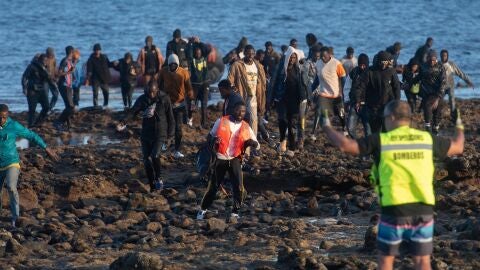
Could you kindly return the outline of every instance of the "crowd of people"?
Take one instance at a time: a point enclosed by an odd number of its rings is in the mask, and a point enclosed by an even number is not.
[[[243,171],[246,157],[258,155],[261,142],[277,150],[279,154],[290,156],[303,149],[305,139],[317,140],[317,130],[323,129],[329,140],[343,151],[362,156],[373,155],[372,181],[380,195],[381,217],[378,242],[382,253],[380,264],[387,270],[398,250],[399,243],[407,238],[412,242],[411,249],[417,265],[425,265],[432,251],[431,241],[433,224],[433,157],[441,158],[462,153],[464,141],[460,113],[455,103],[454,76],[458,76],[473,88],[473,82],[449,59],[447,50],[442,49],[439,62],[437,53],[433,48],[433,38],[428,38],[406,65],[399,65],[398,59],[402,49],[401,43],[397,42],[373,55],[371,63],[368,54],[362,53],[356,57],[354,48],[348,47],[345,55],[339,61],[334,54],[334,48],[323,45],[311,32],[305,39],[309,49],[307,54],[298,48],[298,41],[294,39],[278,53],[269,40],[265,44],[265,50],[256,50],[244,36],[237,47],[227,53],[222,61],[229,66],[227,78],[217,83],[223,102],[222,117],[215,121],[207,139],[207,145],[211,145],[214,164],[208,178],[208,186],[197,219],[204,218],[228,172],[234,199],[232,216],[237,217],[244,198]],[[102,89],[104,106],[108,106],[109,97],[110,67],[120,71],[120,83],[127,116],[117,126],[118,131],[123,131],[136,115],[142,114],[141,142],[144,164],[151,191],[162,190],[164,183],[161,173],[160,158],[163,151],[173,145],[175,158],[182,158],[182,125],[194,125],[193,116],[198,100],[201,105],[200,127],[209,129],[207,110],[209,83],[206,60],[210,49],[196,37],[184,41],[178,28],[168,43],[165,58],[151,36],[147,36],[136,61],[128,51],[122,59],[110,61],[99,44],[95,44],[83,72],[79,66],[80,52],[72,46],[66,46],[65,56],[57,67],[53,48],[48,48],[45,54],[36,55],[23,74],[22,85],[29,104],[28,127],[40,126],[56,102],[59,92],[66,106],[54,124],[58,130],[69,129],[79,98],[79,86],[92,85],[93,105],[98,107],[98,89]],[[18,177],[18,154],[9,156],[0,155],[2,185],[5,180],[9,189],[14,219],[18,216],[18,197],[14,176]],[[23,136],[36,142],[56,158],[39,137],[8,118],[8,107],[1,105],[0,112],[2,118],[0,134],[11,131],[14,136]],[[449,107],[457,132],[452,140],[437,137],[443,112],[448,108],[444,100],[444,95],[449,95]],[[279,141],[275,141],[265,126],[274,108],[278,121]],[[424,132],[410,127],[411,116],[423,110]],[[146,84],[144,92],[134,103],[131,96],[140,75]],[[338,118],[340,133],[331,127],[330,117]],[[363,125],[363,138],[357,135],[358,121]],[[40,115],[34,116],[37,102],[43,106]],[[312,121],[306,121],[311,108],[314,112]],[[402,89],[408,102],[400,101]],[[49,90],[53,97],[49,101]]]

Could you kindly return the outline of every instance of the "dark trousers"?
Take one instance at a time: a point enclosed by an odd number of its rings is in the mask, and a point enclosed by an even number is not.
[[[258,119],[258,132],[261,137],[265,140],[269,138],[269,134],[267,130],[263,120],[264,116],[264,115],[259,114],[257,115]],[[258,137],[258,134],[257,135]]]
[[[322,110],[328,110],[330,117],[332,114],[338,116],[343,130],[345,127],[345,111],[343,103],[342,97],[332,98],[328,98],[320,96],[316,96],[314,100],[315,106],[315,115],[313,125],[312,134],[314,134],[319,124]]]
[[[44,89],[46,90],[35,91],[33,90],[29,90],[27,94],[28,110],[28,126],[31,127],[37,124],[40,124],[45,118],[46,117],[49,110],[48,89]],[[42,109],[38,117],[36,118],[35,119],[36,109],[38,103],[40,103],[42,108]]]
[[[356,127],[359,121],[360,120],[363,126],[364,134],[365,137],[371,134],[371,131],[365,106],[361,106],[358,112],[356,110],[354,105],[352,104],[350,108],[347,120],[347,129],[349,134],[353,139],[357,139]]]
[[[59,122],[68,124],[67,125],[67,127],[70,127],[70,118],[73,116],[74,112],[73,91],[74,90],[70,87],[61,85],[59,89],[61,95],[64,102],[65,108],[61,114],[58,119]]]
[[[295,135],[294,128],[298,119],[298,114],[290,112],[287,105],[285,100],[281,100],[277,105],[277,109],[278,121],[280,136],[280,142],[284,141],[286,138],[287,129],[288,131],[288,145],[289,149],[294,150],[295,148]]]
[[[208,119],[207,114],[208,99],[209,93],[209,89],[207,84],[192,84],[193,88],[195,93],[196,93],[196,101],[200,101],[201,107],[201,125],[202,127],[206,127],[206,123]],[[188,112],[188,116],[189,118],[193,117],[193,111],[189,109]]]
[[[143,156],[143,160],[146,174],[147,175],[150,187],[153,191],[154,187],[154,181],[160,178],[161,172],[161,160],[160,160],[162,141],[160,140],[151,140],[141,139],[141,144]]]
[[[58,99],[59,93],[59,89],[53,85],[49,84],[49,89],[52,95],[52,97],[49,104],[49,110],[53,110],[55,106]],[[47,94],[48,96],[48,91]]]
[[[233,195],[233,212],[237,213],[243,203],[243,199],[245,191],[243,184],[243,175],[241,165],[241,159],[239,157],[229,160],[225,160],[217,159],[215,165],[215,170],[212,176],[209,180],[207,191],[204,196],[201,203],[201,209],[205,210],[206,209],[211,206],[216,197],[219,185],[223,183],[226,172],[230,173],[229,174],[229,179],[231,183]]]
[[[173,109],[173,113],[175,121],[175,151],[180,151],[181,147],[182,137],[183,136],[182,129],[183,124],[184,116],[186,113],[185,106],[181,106]]]
[[[423,102],[422,100],[424,117],[425,124],[431,124],[433,128],[434,127],[439,125],[441,120],[442,112],[445,108],[446,105],[442,98],[440,99],[436,108],[433,106],[437,97],[435,96],[427,96]]]
[[[104,100],[103,106],[108,106],[109,96],[109,87],[107,83],[103,84],[99,82],[93,82],[92,86],[93,94],[93,104],[94,106],[98,106],[98,94],[99,88],[101,88]]]
[[[79,86],[77,87],[73,87],[73,102],[75,106],[79,106],[80,94],[80,88]]]
[[[408,103],[411,109],[412,114],[415,113],[417,100],[418,95],[416,94],[414,94],[407,90],[405,93]]]
[[[384,109],[383,107],[379,108],[371,108],[367,107],[366,110],[368,121],[370,125],[371,131],[373,133],[377,133],[383,131],[381,130],[385,131],[383,119],[383,113]]]
[[[123,103],[125,107],[131,108],[132,104],[132,98],[135,87],[135,83],[122,83],[121,86],[121,91],[122,95]]]

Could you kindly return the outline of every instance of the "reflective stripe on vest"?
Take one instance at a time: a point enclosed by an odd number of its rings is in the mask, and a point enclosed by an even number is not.
[[[248,124],[243,120],[239,130],[233,135],[230,128],[230,121],[229,116],[225,116],[221,118],[219,126],[217,130],[216,136],[219,140],[217,152],[228,157],[230,153],[234,153],[230,157],[235,157],[239,156],[242,152],[243,146],[244,146],[244,142],[250,138],[250,133]],[[233,142],[232,144],[233,148],[227,154],[227,151],[231,141]]]
[[[389,206],[406,204],[411,203],[424,203],[430,205],[435,205],[433,185],[434,174],[433,153],[432,147],[433,143],[432,137],[429,133],[404,126],[395,129],[389,132],[380,134],[381,151],[379,165],[372,168],[372,173],[380,201],[381,206]]]

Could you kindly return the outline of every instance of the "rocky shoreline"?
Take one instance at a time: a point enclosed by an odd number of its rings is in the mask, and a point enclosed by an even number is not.
[[[316,142],[306,141],[304,151],[292,157],[281,157],[273,150],[262,144],[261,156],[252,161],[260,173],[245,175],[245,185],[249,193],[240,220],[227,220],[229,200],[224,195],[214,203],[214,210],[203,222],[194,219],[205,188],[204,184],[198,181],[193,162],[198,146],[203,142],[208,130],[184,127],[185,159],[177,162],[168,153],[161,159],[168,187],[160,193],[149,193],[145,180],[138,135],[141,124],[139,120],[125,133],[115,132],[115,124],[122,116],[123,112],[98,112],[91,110],[82,110],[76,114],[71,133],[59,133],[52,129],[50,122],[36,131],[61,155],[61,160],[55,164],[36,148],[28,148],[21,151],[22,167],[19,185],[21,213],[17,228],[9,227],[9,212],[6,192],[4,192],[0,220],[0,269],[131,269],[136,264],[139,269],[375,269],[374,232],[378,208],[375,195],[367,180],[371,162],[343,154],[326,142],[321,134]],[[437,198],[433,263],[434,269],[480,269],[480,157],[479,100],[460,100],[467,141],[463,157],[437,162],[435,189]],[[413,264],[410,258],[399,258],[396,265],[400,269],[410,269]],[[221,114],[216,107],[210,107],[211,122]],[[16,113],[11,116],[24,124],[27,113]],[[444,135],[448,135],[454,130],[445,119]],[[276,132],[276,124],[272,120],[266,127]],[[416,115],[414,123],[420,125],[420,116]]]

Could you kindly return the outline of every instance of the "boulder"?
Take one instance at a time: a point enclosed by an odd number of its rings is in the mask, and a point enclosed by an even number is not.
[[[131,252],[117,259],[110,265],[109,269],[112,270],[136,269],[141,270],[161,270],[163,267],[163,263],[159,255],[151,253],[137,252]]]
[[[207,229],[209,233],[223,233],[227,227],[227,224],[223,220],[215,218],[211,218],[207,220]]]

